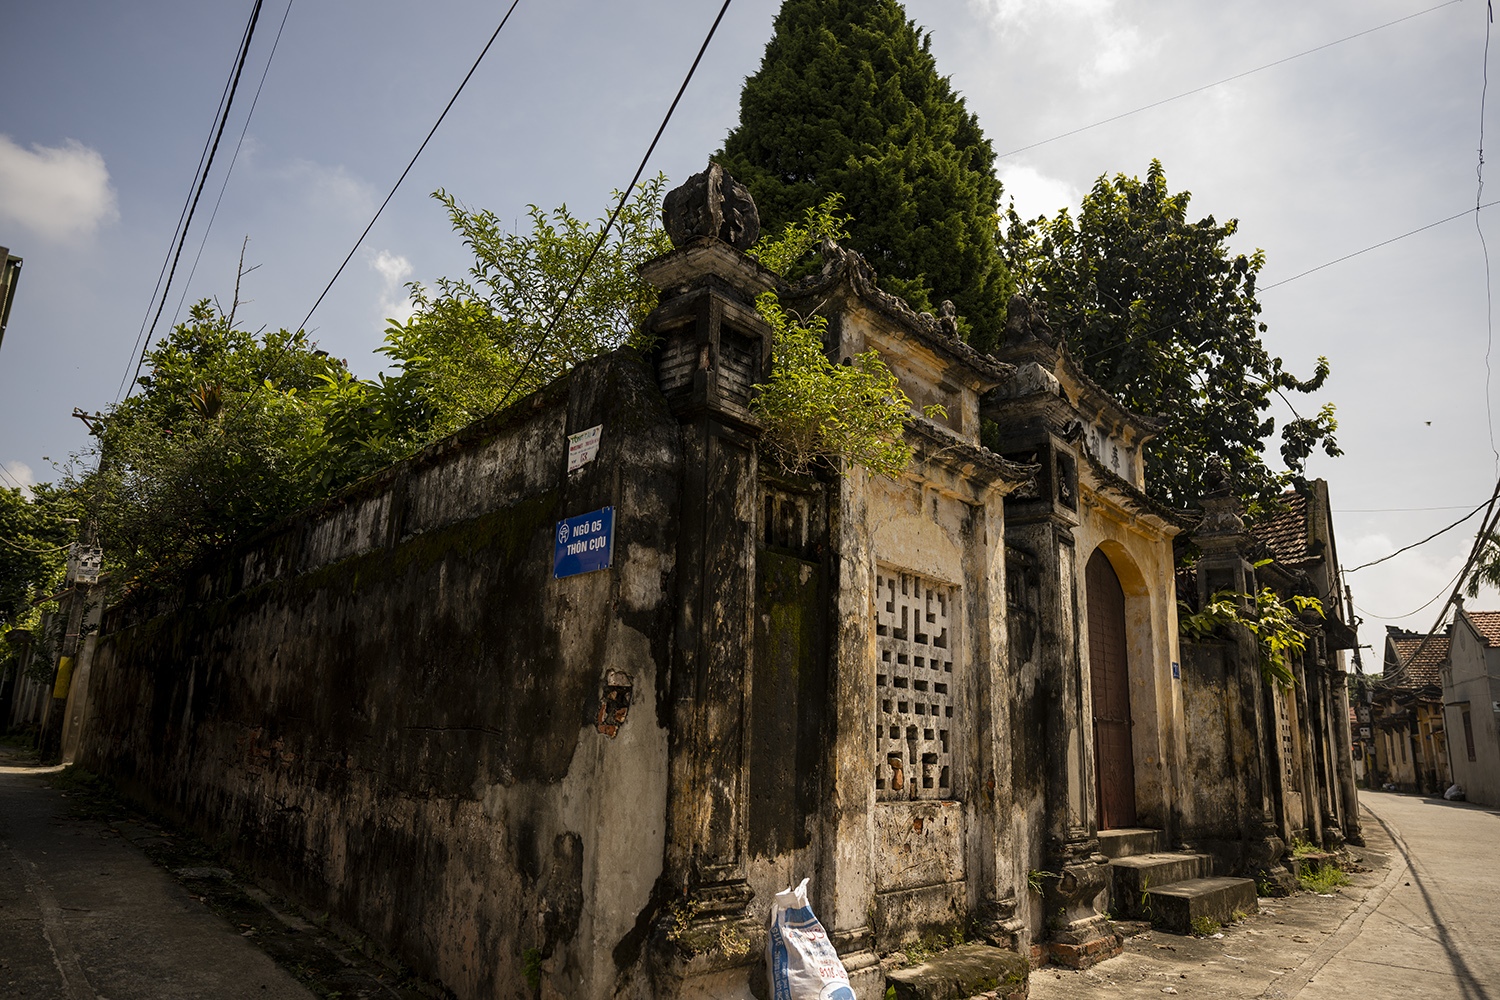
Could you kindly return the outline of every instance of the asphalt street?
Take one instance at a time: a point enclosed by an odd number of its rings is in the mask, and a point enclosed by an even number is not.
[[[1500,948],[1495,944],[1494,928],[1500,915],[1500,811],[1462,803],[1368,791],[1360,798],[1397,847],[1388,892],[1365,912],[1357,913],[1332,940],[1325,960],[1297,996],[1298,1000],[1336,1000],[1390,997],[1468,1000],[1500,1000]]]

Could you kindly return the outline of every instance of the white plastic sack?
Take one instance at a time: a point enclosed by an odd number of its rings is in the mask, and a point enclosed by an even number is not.
[[[805,878],[797,887],[778,892],[773,903],[767,953],[768,972],[773,1000],[857,1000],[849,984],[848,975],[823,927],[810,908],[807,898],[807,885],[810,880]]]

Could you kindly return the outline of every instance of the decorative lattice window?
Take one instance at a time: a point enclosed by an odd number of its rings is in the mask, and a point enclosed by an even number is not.
[[[876,574],[876,786],[877,800],[955,798],[953,771],[954,694],[959,664],[957,588],[907,572],[879,567]]]
[[[1275,690],[1274,697],[1286,784],[1288,791],[1300,791],[1300,770],[1297,765],[1295,708],[1279,685]]]

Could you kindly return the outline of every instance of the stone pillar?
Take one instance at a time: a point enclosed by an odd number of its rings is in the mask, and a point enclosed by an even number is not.
[[[1350,719],[1351,708],[1349,691],[1348,674],[1339,668],[1331,677],[1332,690],[1333,726],[1338,779],[1341,791],[1340,816],[1344,842],[1363,847],[1364,841],[1360,827],[1358,793],[1351,756],[1353,743]],[[1366,757],[1366,774],[1370,773],[1373,761]]]
[[[1268,741],[1275,731],[1271,694],[1260,672],[1258,642],[1246,629],[1237,629],[1229,661],[1228,696],[1230,703],[1230,749],[1238,793],[1237,806],[1246,867],[1253,876],[1284,885],[1291,876],[1280,863],[1287,846],[1278,835],[1272,783],[1281,780],[1268,755]],[[1202,608],[1220,591],[1249,595],[1256,591],[1255,569],[1247,556],[1253,539],[1244,529],[1239,500],[1229,487],[1224,470],[1216,468],[1204,479],[1211,490],[1201,501],[1206,514],[1193,537],[1201,552],[1196,571],[1199,604]]]
[[[641,275],[663,290],[663,300],[643,326],[658,339],[653,355],[659,383],[681,425],[684,454],[680,533],[676,559],[677,611],[669,688],[670,762],[665,875],[669,902],[659,926],[659,967],[664,995],[707,994],[745,978],[745,967],[760,961],[761,928],[746,913],[752,897],[746,870],[745,730],[753,665],[759,426],[748,409],[753,386],[768,373],[772,332],[754,310],[754,296],[771,287],[775,278],[741,252],[755,240],[754,208],[743,188],[714,166],[668,196],[663,215],[677,249],[642,266]]]

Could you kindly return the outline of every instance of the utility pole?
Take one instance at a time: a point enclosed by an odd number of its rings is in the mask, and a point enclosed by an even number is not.
[[[7,247],[0,247],[0,345],[2,345],[23,262],[22,258],[11,255]]]
[[[43,720],[39,748],[42,757],[49,760],[59,756],[62,750],[67,706],[74,669],[77,662],[92,589],[98,582],[102,569],[103,552],[98,543],[97,519],[91,514],[86,520],[80,541],[70,545],[67,562],[65,627],[54,673],[52,696]],[[81,420],[94,436],[101,434],[105,419],[102,413],[89,414],[75,407],[72,415]],[[104,467],[104,459],[101,454],[101,472]]]

